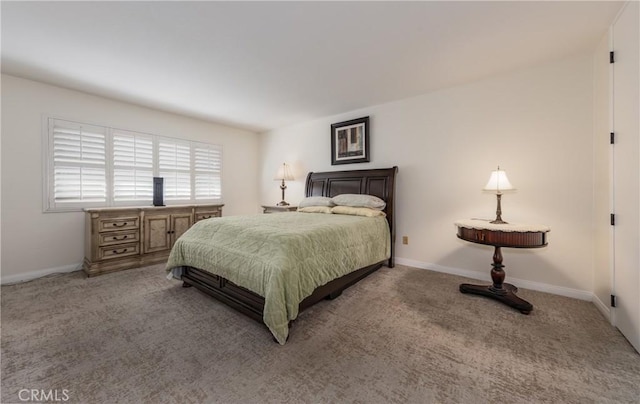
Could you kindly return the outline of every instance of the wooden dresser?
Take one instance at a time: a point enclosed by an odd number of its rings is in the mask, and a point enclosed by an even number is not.
[[[223,205],[185,205],[158,207],[100,208],[86,209],[85,230],[85,255],[83,268],[86,273],[91,276],[159,263],[166,260],[175,241],[197,221],[221,216]]]

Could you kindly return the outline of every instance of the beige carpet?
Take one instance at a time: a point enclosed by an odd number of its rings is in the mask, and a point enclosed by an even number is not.
[[[182,289],[180,281],[167,281],[161,265],[87,279],[79,272],[46,278],[14,286],[1,287],[2,403],[20,402],[18,394],[21,389],[66,390],[71,403],[192,403],[209,402],[232,403],[346,403],[640,403],[640,357],[616,329],[612,328],[591,303],[525,290],[518,293],[536,307],[529,317],[489,299],[458,293],[458,285],[464,278],[406,267],[384,268],[343,293],[337,300],[323,302],[302,313],[292,328],[290,340],[284,347],[274,343],[266,328],[194,289]]]

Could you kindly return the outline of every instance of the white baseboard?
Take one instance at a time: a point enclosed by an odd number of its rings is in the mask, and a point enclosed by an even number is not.
[[[592,292],[557,286],[538,282],[509,277],[520,287],[593,302],[600,312],[609,320],[611,315],[610,308],[605,304]],[[485,271],[481,272],[445,266],[398,257],[396,257],[394,262],[403,265],[471,278],[487,282],[491,280],[489,273]],[[82,269],[82,263],[78,263],[59,267],[50,268],[19,274],[4,276],[0,275],[0,284],[5,285],[14,284],[28,281],[56,273],[66,273],[76,271]]]
[[[603,315],[610,323],[611,321],[611,311],[610,307],[603,302],[602,302],[594,293],[592,301],[596,307]]]
[[[49,268],[18,274],[5,276],[0,273],[0,284],[7,285],[19,283],[28,281],[49,275],[59,273],[64,273],[73,272],[82,269],[82,263],[77,263],[59,267]]]
[[[569,288],[538,282],[509,277],[509,281],[515,284],[519,287],[579,299],[589,301],[594,301],[595,297],[593,292]],[[485,271],[481,272],[450,267],[407,259],[398,257],[394,260],[398,264],[450,274],[461,276],[484,281],[491,281],[489,271]]]

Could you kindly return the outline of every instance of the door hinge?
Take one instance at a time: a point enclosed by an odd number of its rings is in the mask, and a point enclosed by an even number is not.
[[[615,226],[615,214],[611,213],[613,214],[610,214],[610,222],[611,226]]]
[[[615,142],[615,134],[616,133],[612,132],[610,134],[610,144],[614,144]]]
[[[614,52],[612,51],[610,51],[609,56],[609,60],[611,64],[614,63],[615,63]]]
[[[616,306],[616,296],[612,294],[611,296],[611,300],[610,305],[615,308]]]

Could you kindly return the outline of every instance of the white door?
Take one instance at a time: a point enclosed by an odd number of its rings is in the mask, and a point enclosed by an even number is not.
[[[640,162],[640,78],[640,54],[639,2],[629,2],[613,26],[613,47],[615,54],[615,62],[613,66],[613,129],[615,133],[613,186],[615,222],[614,231],[614,292],[617,306],[614,311],[613,322],[635,348],[640,352]]]

